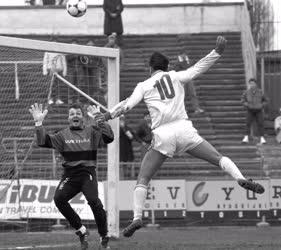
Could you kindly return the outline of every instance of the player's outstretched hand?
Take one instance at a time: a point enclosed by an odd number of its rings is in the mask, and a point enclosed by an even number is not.
[[[120,116],[126,112],[127,111],[126,108],[126,104],[128,100],[128,98],[120,102],[116,105],[110,110],[110,116],[111,118],[109,119],[113,119]]]
[[[93,105],[94,106],[88,106],[87,111],[88,116],[92,118],[97,124],[98,126],[102,125],[105,121],[105,116],[100,111],[100,107],[97,107]]]
[[[44,119],[48,112],[49,111],[45,108],[43,111],[43,105],[41,104],[36,103],[30,106],[32,107],[29,110],[29,111],[33,117],[33,118],[35,122],[39,122],[42,123]]]
[[[227,39],[226,41],[225,37],[221,36],[218,36],[216,42],[216,47],[215,49],[217,53],[221,55],[224,51],[227,43]]]

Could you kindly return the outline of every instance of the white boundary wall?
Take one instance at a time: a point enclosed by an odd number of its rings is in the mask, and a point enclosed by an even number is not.
[[[122,15],[125,34],[174,34],[189,33],[212,32],[217,32],[240,31],[241,27],[243,4],[241,1],[234,3],[208,3],[186,4],[169,4],[163,5],[157,4],[151,5],[126,5]],[[89,6],[85,16],[78,18],[71,17],[66,11],[64,7],[57,6],[49,7],[42,6],[30,7],[23,6],[15,7],[2,7],[0,10],[0,34],[25,35],[44,35],[48,34],[53,35],[103,35],[104,12],[101,5]]]
[[[200,3],[219,2],[243,2],[243,0],[140,0],[122,0],[123,4],[162,4],[181,3]],[[0,0],[0,6],[20,6],[29,5],[25,3],[25,0]],[[103,0],[86,0],[88,5],[101,5],[103,4]],[[34,1],[38,4],[42,4],[42,0],[36,0]]]

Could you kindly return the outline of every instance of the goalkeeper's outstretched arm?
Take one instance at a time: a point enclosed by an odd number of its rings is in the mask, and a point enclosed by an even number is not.
[[[96,126],[93,127],[97,128],[100,131],[102,139],[102,141],[104,144],[108,144],[112,142],[114,139],[114,134],[110,126],[107,122],[105,122],[104,116],[100,111],[100,107],[93,106],[89,105],[87,109],[87,113],[90,118],[93,119],[94,122]]]
[[[48,110],[47,109],[43,109],[43,105],[41,104],[36,103],[32,105],[29,111],[33,117],[35,123],[36,137],[37,141],[37,145],[40,147],[52,148],[56,149],[60,151],[61,147],[61,137],[59,133],[52,135],[47,134],[45,129],[43,126],[43,122],[48,112]]]

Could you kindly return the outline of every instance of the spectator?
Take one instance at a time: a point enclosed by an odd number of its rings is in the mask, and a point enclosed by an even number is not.
[[[55,103],[59,105],[64,103],[60,95],[60,86],[59,81],[54,75],[54,73],[57,73],[65,77],[67,73],[67,68],[66,59],[64,55],[59,53],[45,52],[43,60],[43,75],[48,75],[48,74],[52,77],[51,80],[50,89],[48,99],[48,104],[50,105],[54,103],[54,100],[52,96],[52,89],[54,85],[57,93],[55,97],[56,99]]]
[[[141,158],[143,158],[143,157],[150,145],[152,140],[151,121],[151,119],[149,113],[145,113],[144,118],[138,126],[136,132],[137,137],[138,137],[141,144],[142,144],[141,151]]]
[[[195,114],[200,114],[204,113],[204,110],[200,108],[199,102],[198,98],[196,94],[196,90],[193,81],[191,81],[185,85],[185,90],[188,94],[190,98],[191,103],[193,107]],[[178,60],[175,66],[175,71],[181,71],[185,70],[189,67],[191,66],[190,60],[189,60],[188,56],[184,53],[177,55],[177,60]]]
[[[89,56],[83,56],[75,54],[68,54],[66,58],[67,58],[68,72],[69,70],[68,78],[69,82],[70,82],[84,92],[88,94],[91,92],[92,95],[93,93],[93,84],[89,83],[92,79],[93,78],[88,76],[90,71],[90,76],[93,74],[89,68],[90,58]],[[83,101],[79,100],[84,98],[79,94],[71,89],[69,89],[69,103],[81,102]],[[74,44],[78,44],[75,40],[71,43]],[[93,42],[88,42],[89,45]]]
[[[280,106],[279,112],[279,116],[276,117],[274,121],[274,127],[276,134],[276,141],[279,143],[281,143],[281,108]]]
[[[99,95],[101,98],[100,103],[106,106],[107,106],[108,100],[108,88],[107,83],[103,83],[100,88],[99,91]]]
[[[76,86],[78,86],[79,63],[78,56],[79,55],[71,54],[67,54],[66,58],[68,70],[68,78],[69,82]],[[70,88],[68,90],[68,97],[69,103],[74,103],[78,101],[75,99],[78,99],[78,95],[75,91]],[[77,42],[75,40],[71,43],[73,44],[77,44]],[[75,98],[75,94],[77,97],[77,98]]]
[[[134,160],[134,154],[133,150],[132,141],[136,138],[135,135],[134,131],[127,125],[126,121],[125,116],[120,116],[120,158],[121,168],[120,170],[121,174],[120,174],[122,178],[126,177],[132,169],[132,164],[131,164]]]
[[[108,89],[107,88],[108,84],[107,73],[107,60],[106,58],[102,58],[102,64],[103,65],[99,66],[100,78],[100,86],[99,86],[105,101],[107,103],[107,94]],[[119,49],[120,55],[120,68],[122,67],[123,59],[124,57],[122,49],[120,48],[116,42],[116,33],[112,33],[108,38],[108,42],[106,43],[104,47],[110,48],[114,48]]]
[[[120,68],[122,67],[124,56],[123,51],[120,47],[117,42],[117,35],[116,33],[112,33],[109,37],[108,35],[108,41],[104,47],[110,48],[114,48],[119,49],[120,55]],[[104,60],[104,63],[106,66],[105,62]]]
[[[123,27],[122,18],[121,14],[123,10],[123,5],[122,0],[104,0],[103,5],[103,9],[105,13],[104,20],[104,34],[108,36],[112,34],[112,33],[116,33],[118,37],[118,41],[120,46],[121,40],[121,36],[123,33]]]
[[[92,96],[93,96],[96,94],[97,90],[101,85],[101,73],[103,65],[102,59],[98,58],[100,57],[90,56],[84,56],[84,58],[87,58],[87,63],[84,64],[84,74],[86,78],[85,80],[88,86],[88,94]],[[94,42],[91,40],[89,40],[86,45],[89,46],[95,46]]]
[[[80,79],[78,81],[78,87],[84,92],[90,96],[94,96],[96,94],[98,87],[98,82],[99,68],[101,64],[102,66],[102,61],[96,57],[87,55],[82,55],[78,56],[78,75]],[[90,39],[86,45],[89,46],[94,46],[94,42]],[[80,68],[81,72],[79,74],[79,70]]]
[[[43,5],[56,5],[56,0],[42,0]]]
[[[260,137],[260,144],[265,144],[266,142],[265,138],[264,137],[264,125],[263,110],[266,104],[267,104],[267,100],[265,96],[262,92],[262,90],[257,87],[256,80],[252,77],[249,81],[248,89],[243,93],[242,98],[242,103],[246,109],[247,110],[246,119],[246,134],[241,142],[245,143],[249,143],[249,138],[251,131],[251,127],[254,121],[256,120],[258,133]]]

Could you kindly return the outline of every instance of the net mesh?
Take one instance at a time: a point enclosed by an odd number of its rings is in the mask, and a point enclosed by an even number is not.
[[[32,211],[26,211],[23,189],[34,181],[34,188],[41,189],[37,192],[28,191],[25,198],[32,200],[32,196],[44,191],[36,180],[58,180],[62,174],[61,159],[58,153],[50,149],[43,149],[36,146],[34,132],[34,122],[29,112],[30,104],[41,103],[50,110],[43,124],[49,133],[55,132],[67,126],[68,108],[74,103],[80,103],[86,109],[90,103],[86,98],[69,87],[53,74],[55,72],[106,107],[106,78],[107,74],[104,59],[100,57],[80,55],[74,55],[24,49],[2,47],[0,49],[1,56],[0,67],[1,76],[0,81],[0,155],[0,231],[9,228],[21,228],[22,222],[38,218],[38,214],[34,216]],[[99,181],[106,179],[106,148],[101,148],[98,153],[98,167],[97,172]],[[44,222],[34,224],[37,230],[44,229],[45,225],[54,223],[54,221],[48,222],[48,219],[57,219],[55,215],[50,217],[46,216]],[[12,227],[7,227],[11,219],[18,219],[17,223],[13,220]],[[53,192],[49,191],[41,194],[47,196]],[[48,185],[51,190],[57,183]],[[25,179],[32,180],[28,182],[21,182]],[[85,123],[89,122],[86,116]],[[58,213],[54,211],[50,214]]]

